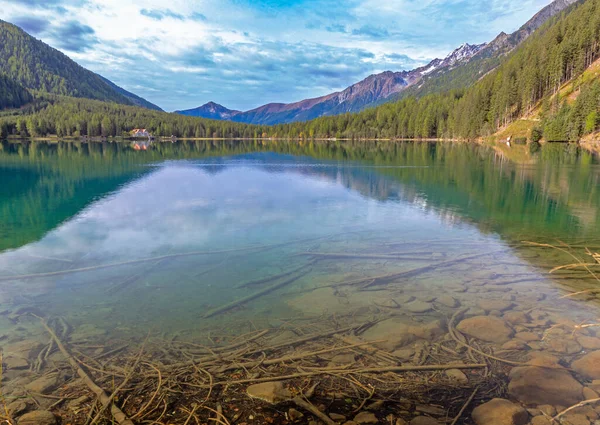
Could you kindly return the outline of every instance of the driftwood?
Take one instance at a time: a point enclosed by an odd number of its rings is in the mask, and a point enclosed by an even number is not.
[[[281,278],[287,277],[304,269],[315,263],[314,260],[305,264],[290,271],[285,272],[275,275],[273,275],[263,278],[246,282],[239,285],[237,288],[242,288],[261,285]]]
[[[399,260],[422,261],[428,261],[428,258],[420,257],[410,257],[404,256],[408,254],[363,254],[345,253],[341,253],[309,252],[305,252],[296,254],[296,255],[301,256],[311,256],[317,258],[348,259],[390,259]]]
[[[413,277],[436,269],[441,267],[445,267],[485,256],[496,254],[507,251],[504,249],[495,251],[471,255],[436,263],[406,271],[371,277],[363,278],[356,280],[338,283],[332,286],[340,286],[351,285],[359,283],[366,283],[362,288],[364,289],[373,286],[383,284],[395,279]]]
[[[202,316],[204,318],[209,318],[219,314],[221,314],[234,308],[264,295],[280,288],[287,285],[291,284],[305,275],[311,270],[304,272],[293,277],[263,289],[250,295],[217,308],[209,311]]]
[[[111,404],[111,413],[113,417],[119,425],[135,425],[114,403],[111,403],[111,399],[103,389],[96,384],[86,372],[82,369],[74,358],[69,352],[55,333],[48,325],[45,320],[38,316],[34,316],[38,318],[43,326],[50,335],[63,355],[69,363],[76,371],[79,376],[90,390],[95,393],[98,398],[103,405]]]
[[[178,253],[119,262],[86,267],[39,273],[5,276],[0,276],[0,281],[7,281],[23,279],[28,279],[58,276],[76,273],[130,265],[157,261],[174,258],[179,258],[193,256],[225,254],[229,253],[267,250],[279,247],[322,239],[326,238],[331,236],[319,237],[302,239],[279,243],[268,245],[260,245],[222,250],[194,251],[183,253]]]
[[[373,374],[393,372],[439,371],[453,369],[479,369],[489,367],[484,363],[477,363],[475,364],[457,364],[435,365],[407,366],[396,366],[369,368],[351,369],[331,369],[325,368],[311,372],[303,372],[287,375],[283,375],[271,377],[242,379],[242,380],[215,382],[212,386],[241,384],[245,383],[262,382],[276,381],[304,377],[308,377],[322,375],[340,375],[363,374],[373,373]]]
[[[265,360],[260,360],[244,363],[235,363],[218,368],[216,371],[220,373],[230,370],[245,368],[250,368],[262,365],[271,365],[298,360],[309,357],[340,351],[346,350],[385,341],[381,340],[382,341],[370,341],[364,342],[343,346],[311,352],[301,353],[298,354],[285,356],[280,358]]]

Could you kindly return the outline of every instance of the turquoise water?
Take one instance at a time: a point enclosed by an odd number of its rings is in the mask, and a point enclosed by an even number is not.
[[[560,251],[523,246],[523,239],[554,243],[559,240],[579,247],[600,245],[599,186],[600,168],[589,155],[561,146],[548,147],[529,165],[514,165],[489,149],[470,146],[399,143],[348,144],[328,143],[299,145],[282,142],[196,142],[152,144],[147,151],[135,151],[130,145],[113,143],[4,143],[0,156],[0,173],[3,177],[0,204],[0,227],[3,251],[0,255],[0,282],[4,332],[19,339],[9,315],[30,310],[49,318],[64,317],[75,329],[82,328],[101,339],[152,334],[197,339],[213,334],[232,335],[303,319],[345,314],[362,309],[378,309],[397,293],[427,299],[447,292],[469,307],[485,297],[496,298],[500,284],[515,291],[514,298],[535,304],[541,297],[566,306],[577,321],[597,318],[594,294],[558,301],[561,296],[591,285],[585,273],[571,273],[567,279],[548,275],[549,268],[573,261]],[[474,255],[467,260],[376,285],[376,291],[359,291],[352,285],[335,284],[406,271]],[[215,309],[265,290],[258,297],[211,316]],[[264,289],[279,283],[271,292]]]

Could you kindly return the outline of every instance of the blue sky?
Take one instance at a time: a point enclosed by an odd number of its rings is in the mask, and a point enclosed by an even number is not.
[[[492,40],[500,31],[513,32],[550,0],[0,0],[1,19],[17,24],[36,37],[59,49],[84,66],[168,110],[192,108],[212,100],[232,109],[246,110],[270,102],[290,102],[322,95],[345,88],[371,74],[387,70],[398,71],[422,65],[436,57],[443,57],[464,42],[473,44]]]

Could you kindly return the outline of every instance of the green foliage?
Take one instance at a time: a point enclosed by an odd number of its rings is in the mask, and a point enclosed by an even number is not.
[[[527,138],[525,137],[516,137],[512,140],[514,144],[519,145],[523,145],[527,144]]]
[[[530,154],[534,154],[540,151],[541,147],[540,143],[537,141],[533,141],[528,144],[529,152]]]
[[[20,85],[9,78],[0,74],[0,109],[11,108],[17,108],[31,101],[32,97],[29,92]]]
[[[596,111],[592,111],[587,115],[586,119],[585,128],[585,133],[590,133],[594,131],[595,131],[598,126],[599,120],[598,115],[598,111],[594,110]]]
[[[542,129],[538,127],[534,127],[531,131],[531,133],[530,138],[533,143],[538,142],[542,139],[543,135],[543,131]]]
[[[115,86],[100,76],[82,67],[62,53],[29,35],[16,26],[0,20],[0,74],[4,74],[23,87],[37,92],[110,101],[131,105],[135,104],[146,107],[155,106]],[[5,98],[0,97],[0,102]]]
[[[185,137],[263,137],[304,139],[317,137],[358,139],[375,138],[405,139],[410,138],[454,138],[471,139],[492,134],[541,105],[542,117],[541,130],[545,139],[551,141],[576,141],[583,135],[597,129],[600,104],[600,81],[581,83],[576,101],[571,105],[566,102],[558,104],[558,93],[564,82],[573,81],[600,56],[600,0],[586,0],[549,20],[516,49],[502,58],[501,64],[470,87],[430,94],[418,99],[412,97],[353,114],[323,117],[311,121],[269,126],[254,126],[237,123],[214,121],[144,110],[138,108],[66,97],[46,96],[36,103],[25,117],[0,117],[10,134],[31,135],[57,134],[63,136],[107,136],[120,135],[136,127],[148,128],[155,135]],[[44,78],[49,75],[41,68],[41,85],[44,91],[82,97],[81,90],[70,90],[66,80],[55,79],[51,85]],[[38,76],[38,72],[26,73],[17,61],[13,71],[27,80]],[[17,28],[4,24],[0,30],[9,32],[8,38],[22,39]],[[91,85],[86,97],[101,97],[103,93],[100,86]],[[535,129],[531,136],[532,142],[541,140],[540,129]],[[37,54],[51,48],[42,44],[31,51]],[[66,57],[56,63],[64,66],[67,73],[70,65]],[[16,60],[9,60],[0,67],[12,67]],[[33,67],[41,58],[35,57],[29,61]],[[6,46],[0,46],[0,56]],[[122,99],[109,99],[122,103]]]
[[[25,137],[36,137],[48,135],[56,135],[60,137],[78,136],[101,137],[128,135],[133,128],[146,128],[154,136],[199,137],[218,138],[251,137],[255,131],[260,134],[270,129],[265,126],[254,126],[238,123],[201,119],[131,106],[86,99],[50,96],[46,95],[35,104],[32,110],[34,113],[17,116],[0,117],[0,125],[4,125],[8,133]]]

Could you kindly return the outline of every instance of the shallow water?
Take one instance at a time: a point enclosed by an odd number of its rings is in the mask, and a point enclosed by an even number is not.
[[[130,145],[113,143],[4,143],[0,152],[0,236],[1,331],[10,343],[27,338],[47,338],[36,323],[14,318],[28,310],[48,318],[64,317],[82,340],[107,344],[150,334],[202,342],[253,330],[285,326],[296,321],[356,314],[357,324],[368,314],[392,313],[412,318],[449,317],[457,307],[471,308],[469,315],[502,315],[502,310],[559,312],[562,322],[591,323],[599,318],[595,293],[561,299],[566,294],[598,285],[586,273],[579,270],[547,274],[552,267],[574,262],[565,252],[527,245],[521,242],[569,243],[582,259],[585,245],[594,250],[600,246],[600,168],[590,156],[562,145],[546,146],[534,164],[514,165],[489,149],[471,146],[400,143],[319,143],[298,145],[282,142],[200,141],[150,145],[147,151],[135,151]],[[214,310],[278,284],[277,288],[222,312]],[[485,308],[485,301],[502,301],[510,307]],[[415,269],[413,275],[376,278]],[[454,307],[438,301],[450,297],[458,302]]]

